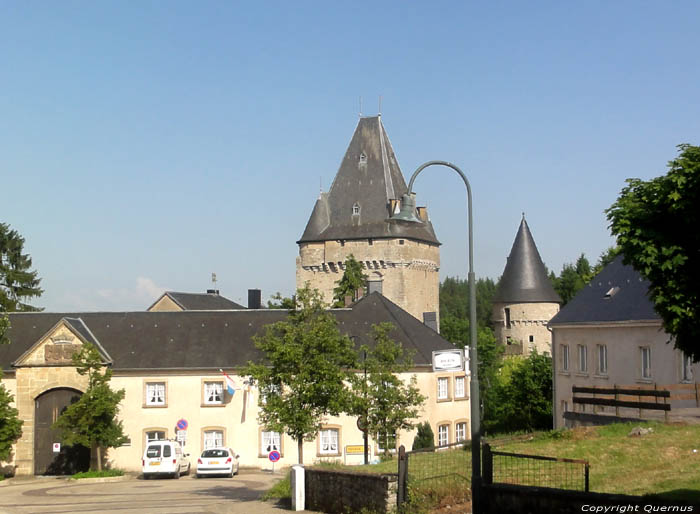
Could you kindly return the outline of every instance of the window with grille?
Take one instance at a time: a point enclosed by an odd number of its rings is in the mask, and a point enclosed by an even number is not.
[[[386,432],[384,433],[378,433],[376,437],[377,444],[377,448],[378,452],[384,452],[386,448],[391,452],[396,452],[396,434]]]
[[[693,372],[692,367],[693,361],[691,356],[684,354],[686,353],[681,353],[681,380],[684,382],[692,382],[694,377],[693,376]]]
[[[339,454],[339,433],[338,429],[324,429],[319,432],[319,437],[320,441],[319,452],[321,454],[331,454],[335,455]]]
[[[465,422],[460,422],[456,424],[455,431],[455,438],[456,442],[460,442],[465,441],[467,440],[466,431],[467,427],[467,423]]]
[[[647,379],[652,377],[651,366],[651,347],[640,347],[641,361],[641,378]]]
[[[440,400],[448,399],[448,377],[440,377],[437,382],[438,388],[437,395],[437,399]]]
[[[449,444],[449,425],[440,425],[438,428],[438,446],[445,446]]]
[[[166,401],[165,390],[165,382],[159,382],[155,383],[146,383],[146,405],[153,406],[164,406]]]
[[[214,382],[204,382],[204,403],[210,405],[223,404],[223,382],[219,381]]]
[[[465,398],[466,394],[465,393],[465,377],[455,377],[455,398]]]
[[[588,371],[587,366],[587,347],[584,345],[578,345],[578,371],[584,373]]]
[[[602,375],[606,375],[608,371],[607,349],[607,345],[597,345],[598,355],[598,373]]]
[[[204,432],[204,450],[218,447],[223,447],[223,431],[219,430],[209,430]]]
[[[561,370],[565,372],[569,371],[569,349],[568,345],[560,345],[561,365]]]
[[[277,451],[281,451],[281,442],[280,433],[271,431],[263,431],[261,438],[261,449],[260,453],[263,455],[267,455],[273,450]]]
[[[152,441],[160,440],[164,440],[165,438],[165,431],[156,430],[154,431],[150,431],[146,432],[146,442],[148,443]]]

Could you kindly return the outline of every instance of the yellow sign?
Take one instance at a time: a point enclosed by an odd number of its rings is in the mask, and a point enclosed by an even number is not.
[[[345,453],[349,455],[353,455],[357,454],[362,455],[364,454],[364,445],[346,445],[345,449]]]

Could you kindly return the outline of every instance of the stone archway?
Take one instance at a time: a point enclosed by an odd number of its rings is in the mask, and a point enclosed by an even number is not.
[[[35,399],[34,454],[34,474],[39,475],[66,475],[88,470],[90,463],[90,449],[80,446],[68,447],[61,444],[60,452],[54,452],[53,443],[62,443],[57,431],[52,429],[52,425],[65,409],[83,395],[80,391],[68,388],[56,388],[42,393]]]

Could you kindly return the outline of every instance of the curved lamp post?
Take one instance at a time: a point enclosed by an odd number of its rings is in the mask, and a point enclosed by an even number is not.
[[[444,161],[429,161],[418,167],[411,177],[408,187],[408,192],[402,196],[400,213],[392,216],[391,219],[420,223],[424,222],[415,215],[415,193],[413,193],[413,184],[419,173],[426,168],[433,165],[439,165],[449,167],[458,173],[464,182],[467,190],[468,218],[468,261],[469,267],[468,276],[470,308],[469,316],[470,324],[470,369],[471,373],[470,386],[471,439],[472,461],[472,504],[475,513],[480,512],[480,494],[481,476],[480,453],[480,401],[478,377],[477,342],[476,310],[475,277],[473,266],[473,225],[471,188],[468,180],[464,173],[454,164]]]

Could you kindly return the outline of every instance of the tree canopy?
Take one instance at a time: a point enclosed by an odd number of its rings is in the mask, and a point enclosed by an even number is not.
[[[123,432],[122,422],[116,420],[119,404],[125,395],[125,390],[113,391],[109,385],[113,370],[104,366],[100,354],[95,346],[89,343],[85,343],[79,352],[73,353],[72,360],[79,375],[88,375],[88,385],[86,390],[77,402],[67,407],[54,424],[53,428],[60,430],[63,441],[67,446],[80,445],[89,448],[95,447],[96,451],[98,470],[102,470],[102,449],[117,447],[129,441]]]
[[[369,433],[377,438],[386,455],[394,446],[398,431],[413,428],[414,422],[425,399],[417,388],[415,375],[406,383],[397,375],[409,370],[413,364],[412,355],[404,350],[401,344],[394,341],[389,335],[395,328],[393,324],[386,322],[372,326],[371,336],[374,342],[373,346],[363,345],[359,350],[363,361],[357,364],[366,370],[366,375],[358,373],[351,375],[353,398],[353,413],[366,419],[366,426]]]
[[[325,416],[340,414],[348,409],[350,398],[346,385],[347,371],[356,365],[356,356],[353,344],[349,337],[340,334],[335,317],[326,310],[319,291],[309,289],[308,285],[298,291],[295,297],[297,309],[289,312],[288,319],[266,326],[262,335],[254,336],[254,344],[264,353],[264,360],[258,363],[250,363],[242,370],[242,374],[250,376],[261,390],[259,422],[269,430],[286,433],[298,443],[299,463],[303,463],[303,441],[313,438],[321,427]]]
[[[345,307],[345,297],[350,296],[353,300],[357,300],[364,294],[367,282],[367,278],[363,271],[362,264],[357,261],[351,253],[346,259],[344,263],[344,272],[333,291],[334,295],[334,307]]]
[[[12,230],[8,224],[0,223],[0,311],[10,312],[17,311],[34,311],[41,310],[31,305],[26,301],[40,296],[43,292],[39,285],[40,281],[36,271],[31,270],[32,260],[28,254],[23,253],[24,239],[16,230]]]
[[[446,277],[440,285],[439,295],[440,299],[440,317],[452,316],[461,319],[469,319],[469,289],[468,280],[455,277]],[[478,326],[487,326],[492,327],[491,317],[492,315],[492,301],[497,289],[497,284],[491,278],[479,278],[475,285],[477,322]]]
[[[678,145],[679,155],[668,163],[669,170],[665,175],[646,181],[636,178],[628,179],[618,198],[606,212],[611,232],[615,237],[623,255],[623,262],[631,265],[650,282],[649,296],[662,320],[665,330],[674,337],[676,346],[696,361],[700,360],[700,300],[698,293],[700,286],[700,233],[698,229],[700,215],[700,147],[687,144]]]

